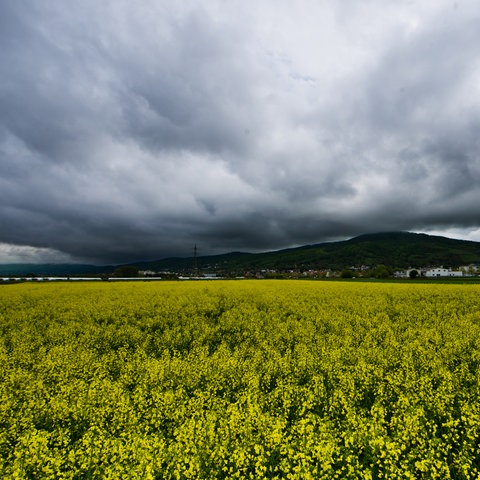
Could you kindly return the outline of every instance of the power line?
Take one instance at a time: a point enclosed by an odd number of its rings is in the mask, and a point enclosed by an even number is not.
[[[196,243],[193,250],[193,271],[195,276],[197,276],[198,272],[197,257],[197,253],[198,251]]]

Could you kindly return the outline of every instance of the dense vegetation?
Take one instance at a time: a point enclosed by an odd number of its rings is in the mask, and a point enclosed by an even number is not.
[[[437,266],[456,267],[473,263],[480,264],[480,243],[406,232],[393,232],[358,236],[346,241],[332,242],[264,253],[252,254],[233,253],[224,255],[197,258],[199,269],[212,271],[216,269],[223,272],[243,272],[249,269],[273,269],[277,270],[300,269],[329,269],[340,270],[354,266],[368,265],[373,266],[381,264],[394,268],[401,268],[429,266]],[[137,264],[140,269],[165,270],[192,270],[192,258],[173,258]]]
[[[117,478],[162,479],[174,478],[409,479],[478,479],[480,468],[480,335],[479,286],[324,282],[266,281],[176,283],[21,284],[0,286],[0,477],[5,478]]]

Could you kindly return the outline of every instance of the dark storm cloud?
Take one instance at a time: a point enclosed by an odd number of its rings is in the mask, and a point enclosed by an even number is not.
[[[474,2],[376,2],[299,2],[291,7],[271,1],[256,5],[212,0],[200,2],[81,2],[31,2],[2,2],[0,14],[0,260],[32,257],[114,262],[188,254],[196,242],[204,254],[233,250],[262,250],[323,241],[383,230],[480,231],[480,145],[478,138],[480,111],[479,15]]]

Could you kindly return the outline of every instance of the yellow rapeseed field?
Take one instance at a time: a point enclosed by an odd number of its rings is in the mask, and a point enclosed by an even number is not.
[[[129,479],[220,479],[224,478],[333,479],[478,479],[480,468],[480,285],[441,285],[290,281],[214,281],[210,282],[72,283],[3,285],[0,289],[0,478]]]

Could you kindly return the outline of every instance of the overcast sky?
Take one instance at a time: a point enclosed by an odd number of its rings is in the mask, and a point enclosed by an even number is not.
[[[232,251],[260,251],[348,238],[363,233],[399,230],[425,232],[480,241],[480,7],[477,0],[362,0],[251,0],[144,0],[136,3],[129,0],[5,0],[0,3],[0,263],[34,261],[86,261],[94,263],[117,263],[175,255],[190,256],[196,243],[201,255]]]

